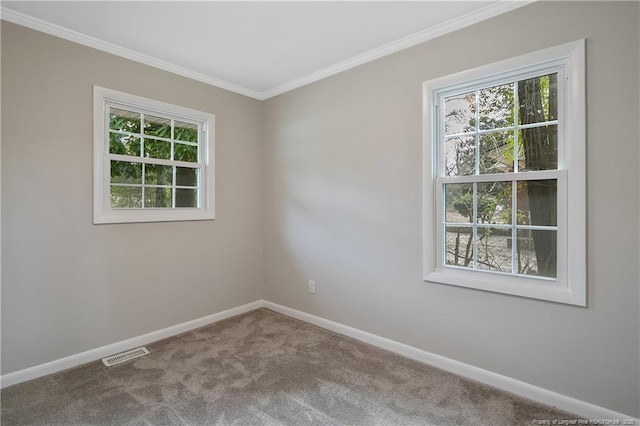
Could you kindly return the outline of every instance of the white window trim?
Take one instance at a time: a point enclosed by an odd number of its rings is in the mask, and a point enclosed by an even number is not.
[[[585,78],[585,40],[579,40],[425,82],[423,87],[423,264],[425,281],[471,288],[586,307],[587,299],[586,276],[586,159]],[[441,266],[438,262],[439,245],[437,241],[438,214],[435,199],[442,194],[436,184],[438,163],[436,126],[435,95],[439,89],[450,88],[470,82],[491,81],[501,74],[512,73],[561,61],[565,63],[565,78],[568,83],[564,85],[566,103],[563,108],[566,122],[564,140],[558,150],[564,149],[562,164],[559,165],[558,203],[559,207],[558,228],[566,230],[558,233],[558,277],[554,279],[520,276]],[[560,198],[562,185],[566,185],[566,204]],[[559,223],[564,215],[564,223]]]
[[[145,222],[174,221],[211,220],[215,218],[214,199],[215,194],[214,159],[215,137],[215,116],[212,114],[101,87],[93,86],[94,148],[94,224]],[[203,164],[200,177],[201,193],[200,207],[196,208],[134,209],[112,209],[110,199],[110,169],[108,153],[108,122],[106,108],[107,103],[144,109],[150,111],[167,114],[189,120],[198,120],[201,124],[201,144]]]

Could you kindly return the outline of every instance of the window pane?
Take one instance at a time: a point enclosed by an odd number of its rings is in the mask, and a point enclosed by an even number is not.
[[[150,164],[145,164],[145,185],[173,185],[173,166],[169,166]]]
[[[547,126],[541,126],[519,130],[519,171],[540,170],[553,170],[558,168],[558,154],[557,125],[551,125]]]
[[[150,158],[165,159],[171,159],[171,143],[166,141],[162,141],[151,139],[145,139],[144,142],[145,156]]]
[[[485,89],[479,91],[479,117],[481,130],[494,129],[513,126],[514,120],[514,84],[510,83]]]
[[[109,121],[109,128],[112,130],[124,131],[134,133],[140,133],[140,114],[136,112],[133,112],[115,108],[110,108]]]
[[[521,125],[557,120],[557,94],[557,73],[551,74],[524,80],[518,81],[519,117],[519,121]]]
[[[512,234],[511,228],[478,228],[477,235],[478,239],[477,248],[478,253],[477,262],[478,269],[506,272],[512,272],[512,250],[508,241]]]
[[[145,187],[145,208],[172,208],[172,188],[167,188]]]
[[[192,168],[176,167],[176,186],[198,186],[198,169]]]
[[[446,226],[445,233],[445,263],[448,265],[454,265],[472,268],[473,266],[473,232],[472,227]]]
[[[516,198],[517,206],[517,224],[522,225],[551,226],[557,226],[557,180],[553,179],[547,180],[538,180],[518,181]]]
[[[493,132],[480,135],[480,154],[479,170],[480,174],[503,173],[510,173],[514,171],[514,134],[512,130],[505,132]]]
[[[477,183],[477,223],[494,224],[512,224],[512,212],[511,208],[512,202],[512,182],[488,182],[486,183]]]
[[[148,135],[161,137],[166,138],[172,138],[171,129],[171,120],[169,119],[157,117],[149,115],[145,115],[144,122],[144,134]]]
[[[471,92],[465,94],[449,97],[445,99],[445,135],[456,134],[466,132],[471,132],[475,130],[475,101],[476,97],[475,92]]]
[[[461,184],[445,184],[444,193],[445,191],[445,222],[472,223],[473,213],[473,184],[469,183],[465,183]]]
[[[450,176],[471,175],[475,174],[475,139],[474,135],[469,137],[454,137],[445,140],[445,176]]]
[[[542,276],[552,278],[556,278],[557,274],[557,232],[550,230],[524,230],[520,229],[516,231],[518,236],[517,255],[518,274]]]
[[[116,186],[111,186],[111,208],[142,208],[142,187]]]
[[[109,152],[113,154],[127,155],[136,156],[140,156],[140,138],[135,136],[112,133],[110,133],[110,141]]]
[[[142,164],[140,163],[127,162],[111,160],[110,170],[111,176],[111,183],[117,183],[142,184]]]
[[[175,123],[174,134],[175,132],[174,139],[178,140],[190,142],[198,142],[198,126],[195,124],[187,123],[176,121]]]
[[[178,161],[197,162],[198,160],[198,147],[194,145],[188,145],[179,143],[175,143],[174,146],[175,152],[174,159]]]
[[[197,189],[186,189],[176,188],[176,200],[175,207],[197,207]]]

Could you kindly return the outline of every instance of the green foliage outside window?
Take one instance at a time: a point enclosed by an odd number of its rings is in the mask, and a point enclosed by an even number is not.
[[[169,119],[147,115],[143,117],[140,113],[116,108],[112,108],[109,117],[109,150],[111,154],[194,163],[198,163],[198,126],[194,124]],[[197,201],[198,171],[191,168],[112,160],[110,164],[111,184],[135,184],[144,186],[144,207],[159,208],[184,207],[196,207]],[[111,203],[113,208],[141,208],[143,204],[143,192],[141,187],[117,186],[111,185]],[[170,187],[176,185],[194,187],[194,189],[175,189],[175,204],[173,199],[174,193]]]
[[[474,91],[445,99],[445,176],[481,175],[558,169],[557,114],[557,74],[551,74]],[[448,222],[459,222],[461,226],[446,226],[445,247],[447,264],[469,266],[475,255],[478,268],[505,272],[505,264],[511,265],[511,243],[511,229],[507,227],[481,227],[474,237],[472,224],[511,224],[514,218],[513,211],[514,193],[510,182],[499,181],[479,183],[474,184],[445,184],[445,209]],[[518,225],[557,226],[557,181],[553,179],[516,181],[515,196],[517,210],[515,216]],[[555,231],[518,230],[516,234],[517,250],[517,273],[556,277],[557,252]],[[506,243],[501,247],[492,247],[500,235]],[[478,253],[473,253],[473,239],[476,238]]]

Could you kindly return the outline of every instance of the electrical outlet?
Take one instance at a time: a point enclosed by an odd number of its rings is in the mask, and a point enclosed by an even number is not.
[[[309,293],[315,293],[315,281],[310,280],[308,283],[308,289]]]

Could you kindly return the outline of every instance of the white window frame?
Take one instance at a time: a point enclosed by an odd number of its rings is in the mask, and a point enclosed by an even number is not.
[[[579,40],[429,81],[423,83],[423,262],[424,281],[464,287],[586,307],[586,170],[585,95],[585,40]],[[443,199],[441,178],[444,172],[440,164],[442,138],[437,119],[443,121],[442,108],[437,106],[444,100],[444,94],[457,90],[469,90],[508,78],[526,78],[532,74],[543,75],[547,69],[560,69],[558,91],[558,170],[548,171],[526,172],[518,175],[517,179],[522,181],[524,173],[532,173],[531,179],[558,178],[558,231],[557,235],[558,271],[556,278],[535,277],[448,266],[444,265],[442,250],[442,223]],[[468,176],[468,182],[476,182],[479,176]]]
[[[97,86],[93,86],[94,103],[93,107],[94,121],[94,224],[172,221],[211,220],[215,217],[214,202],[214,152],[215,142],[214,138],[215,116],[212,114]],[[197,167],[199,171],[199,191],[198,207],[150,208],[137,208],[117,209],[111,208],[110,191],[110,161],[115,154],[109,154],[109,106],[162,115],[195,123],[199,125],[199,155]],[[178,161],[162,160],[168,165],[179,165]]]

